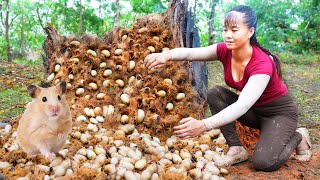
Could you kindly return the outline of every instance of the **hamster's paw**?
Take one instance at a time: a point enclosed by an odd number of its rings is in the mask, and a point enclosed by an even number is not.
[[[60,139],[64,139],[65,138],[65,134],[61,132],[58,133],[58,138]]]

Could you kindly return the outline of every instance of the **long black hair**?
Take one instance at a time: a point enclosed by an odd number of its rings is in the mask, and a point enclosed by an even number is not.
[[[250,43],[251,45],[255,45],[258,47],[268,55],[271,56],[274,61],[276,65],[277,72],[280,78],[282,79],[281,62],[281,61],[278,56],[277,56],[273,54],[267,49],[261,46],[259,42],[257,40],[256,34],[257,20],[256,13],[248,6],[243,5],[239,5],[230,10],[225,16],[225,25],[232,23],[236,23],[234,21],[239,18],[235,13],[232,13],[235,11],[243,14],[244,22],[247,26],[249,28],[254,28],[254,33],[251,37],[250,39]]]

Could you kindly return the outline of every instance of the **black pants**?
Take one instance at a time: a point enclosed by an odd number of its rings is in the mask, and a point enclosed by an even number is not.
[[[302,138],[300,133],[296,132],[298,116],[296,106],[289,94],[287,94],[267,104],[257,107],[253,107],[246,113],[237,120],[246,126],[261,130],[260,131],[260,137],[258,142],[256,145],[253,156],[253,166],[256,170],[263,171],[274,171],[280,168],[289,158],[296,147],[301,142]],[[216,86],[208,91],[208,101],[211,112],[214,115],[238,100],[238,95],[224,87]],[[242,146],[235,127],[235,121],[220,128],[229,146]]]

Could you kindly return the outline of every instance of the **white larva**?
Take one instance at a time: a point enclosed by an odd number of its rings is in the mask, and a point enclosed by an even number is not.
[[[163,80],[165,81],[163,82],[165,82],[170,85],[172,85],[173,84],[171,79],[167,78]]]
[[[118,87],[123,87],[124,85],[124,81],[120,79],[117,79],[115,82],[120,86]]]
[[[129,69],[130,71],[134,69],[135,67],[135,61],[131,60],[129,63],[128,71]]]
[[[91,74],[94,78],[97,74],[97,71],[95,70],[91,70]]]
[[[85,90],[83,89],[85,88],[78,88],[76,91],[76,95],[80,95],[83,94]]]
[[[61,65],[60,64],[56,64],[55,67],[54,71],[57,72],[61,69]]]
[[[97,99],[103,99],[104,98],[106,94],[104,93],[98,93],[97,95]]]
[[[100,63],[99,67],[101,68],[105,68],[107,66],[106,62],[101,62],[103,63]]]
[[[86,121],[86,117],[82,115],[81,115],[77,117],[76,121]]]
[[[103,74],[103,76],[105,76],[106,77],[111,75],[112,74],[112,70],[110,69],[106,69]]]
[[[178,93],[176,96],[177,101],[178,100],[182,100],[181,99],[185,98],[185,93]]]
[[[96,89],[98,88],[96,83],[91,82],[90,84],[89,82],[89,86],[94,90],[98,90]]]
[[[111,81],[109,80],[104,80],[103,83],[104,88],[105,87],[109,86]]]
[[[147,163],[146,159],[142,159],[138,160],[135,164],[135,169],[140,170],[144,169]]]
[[[157,95],[157,96],[161,97],[165,97],[166,96],[166,92],[163,90],[161,90],[156,93]]]
[[[115,51],[115,55],[121,55],[123,51],[122,49],[116,49]]]
[[[47,79],[47,82],[50,82],[54,79],[55,75],[54,73],[53,73],[49,75]]]
[[[88,51],[87,49],[87,54],[91,54],[92,56],[96,56],[97,55],[96,52],[90,49]]]
[[[148,46],[147,48],[150,52],[154,53],[155,52],[155,48],[152,46]]]
[[[123,103],[129,103],[130,97],[128,94],[121,94],[120,98]]]
[[[71,41],[70,44],[73,45],[77,46],[81,44],[80,43],[79,41]]]
[[[174,107],[172,103],[167,103],[166,108],[166,110],[171,111],[173,108]]]
[[[101,52],[104,56],[109,57],[110,56],[110,52],[107,50],[102,50]]]

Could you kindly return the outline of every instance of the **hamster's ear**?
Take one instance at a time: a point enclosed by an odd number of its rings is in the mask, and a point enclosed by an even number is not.
[[[57,86],[58,88],[62,93],[63,94],[65,94],[66,90],[66,83],[63,79]]]
[[[27,87],[28,93],[32,98],[36,98],[37,93],[40,89],[36,86],[34,85],[30,85]]]

